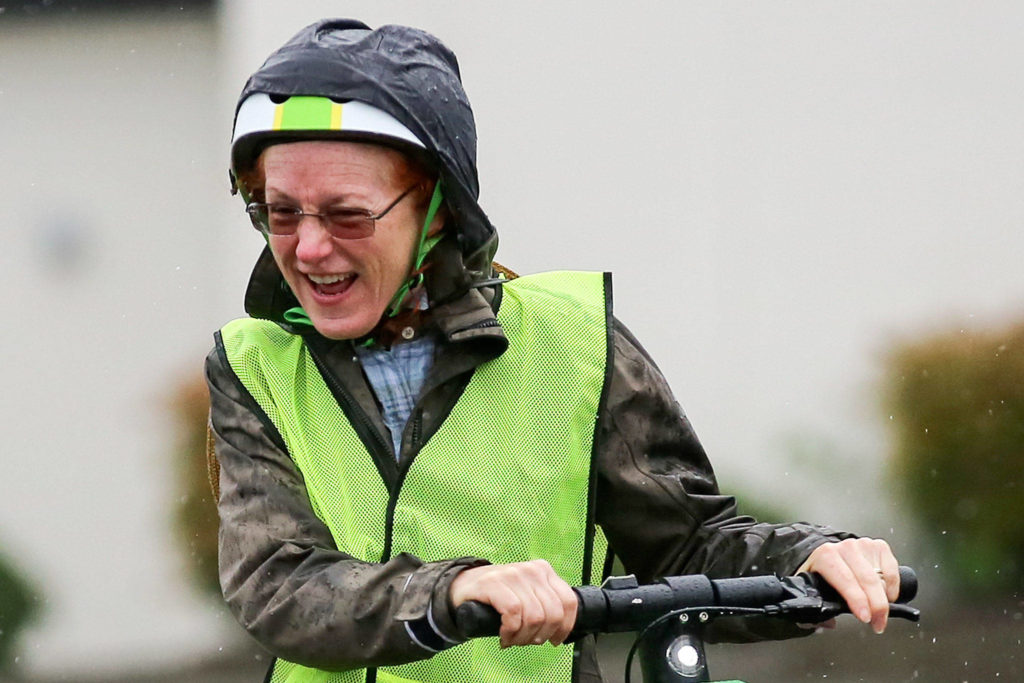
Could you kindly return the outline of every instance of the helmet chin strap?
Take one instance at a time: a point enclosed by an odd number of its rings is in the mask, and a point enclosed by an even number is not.
[[[443,197],[440,177],[435,185],[428,209],[420,234],[415,258],[410,271],[410,276],[397,291],[389,303],[386,312],[386,317],[391,318],[397,315],[401,311],[402,305],[408,293],[423,282],[424,276],[419,271],[428,253],[441,240],[441,233],[428,238],[429,228],[440,207]]]

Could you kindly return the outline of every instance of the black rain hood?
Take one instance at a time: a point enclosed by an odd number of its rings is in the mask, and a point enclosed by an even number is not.
[[[427,275],[431,299],[450,298],[466,290],[472,283],[490,276],[490,263],[497,246],[497,232],[478,203],[479,187],[476,165],[476,129],[471,107],[462,85],[456,55],[432,35],[419,29],[389,24],[373,30],[360,21],[345,19],[323,19],[303,29],[267,59],[245,84],[236,106],[236,112],[248,96],[258,93],[274,96],[316,95],[342,102],[353,100],[364,102],[391,114],[422,141],[441,175],[448,214],[445,230],[448,236],[433,250],[448,261],[461,255],[462,268],[449,263],[442,268],[446,282]],[[257,264],[246,295],[246,310],[255,317],[279,320],[283,309],[295,302],[267,249]]]

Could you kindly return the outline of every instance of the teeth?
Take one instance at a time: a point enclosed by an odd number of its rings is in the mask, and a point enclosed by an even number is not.
[[[314,275],[310,274],[308,276],[311,281],[317,284],[326,285],[332,284],[351,278],[353,274],[341,275]]]

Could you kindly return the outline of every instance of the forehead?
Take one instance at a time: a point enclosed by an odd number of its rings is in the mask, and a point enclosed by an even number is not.
[[[259,160],[267,182],[279,179],[311,179],[338,176],[360,177],[365,180],[390,185],[411,174],[411,165],[402,153],[389,147],[369,143],[346,141],[302,141],[274,145],[263,151]]]

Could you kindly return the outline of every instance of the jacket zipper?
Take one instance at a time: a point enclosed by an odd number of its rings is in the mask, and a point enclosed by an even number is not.
[[[416,407],[412,417],[412,427],[410,441],[409,457],[399,463],[398,476],[395,486],[390,496],[386,513],[383,561],[388,561],[391,557],[394,517],[399,495],[406,476],[421,446],[420,441],[422,430],[422,408]]]
[[[413,426],[412,435],[412,448],[413,452],[418,452],[422,430],[422,410],[416,410]]]
[[[473,324],[458,331],[460,332],[472,330],[489,328],[494,327],[499,327],[500,323],[495,319],[489,319]]]

